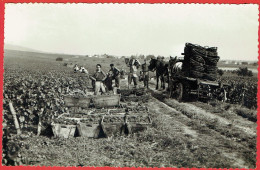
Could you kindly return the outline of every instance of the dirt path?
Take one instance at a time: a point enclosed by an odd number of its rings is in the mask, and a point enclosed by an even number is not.
[[[168,99],[163,96],[165,92],[164,90],[155,90],[155,82],[151,82],[150,86],[152,94],[155,98],[150,102],[147,105],[151,111],[163,117],[163,120],[167,122],[171,125],[173,130],[179,135],[183,137],[188,137],[187,141],[187,146],[190,151],[196,158],[206,154],[209,159],[206,161],[210,161],[211,156],[217,158],[214,160],[218,163],[218,159],[223,161],[224,160],[232,164],[232,167],[237,168],[255,168],[251,164],[255,162],[256,156],[256,123],[248,120],[238,115],[231,109],[219,109],[226,105],[219,103],[216,108],[205,103],[202,104],[198,102],[181,103],[173,99]],[[208,153],[211,149],[212,153]]]
[[[243,146],[208,128],[204,129],[199,127],[201,124],[195,120],[193,120],[187,117],[180,112],[171,107],[166,104],[161,102],[155,99],[147,104],[151,111],[156,112],[154,113],[159,114],[164,113],[169,121],[171,121],[173,126],[172,129],[179,133],[179,135],[186,136],[190,138],[186,141],[189,146],[190,152],[195,156],[208,155],[209,159],[212,155],[210,154],[215,154],[216,161],[219,159],[223,159],[228,162],[232,162],[233,166],[231,167],[242,168],[249,168],[246,162],[244,155],[241,154],[241,150]],[[210,150],[214,150],[215,152],[209,153]],[[236,148],[233,147],[236,146]],[[210,161],[212,160],[207,160]]]

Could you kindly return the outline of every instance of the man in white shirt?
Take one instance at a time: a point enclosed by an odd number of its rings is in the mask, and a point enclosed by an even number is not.
[[[137,76],[138,67],[142,64],[134,57],[130,60],[129,66],[130,68],[130,72],[128,76],[128,88],[130,88],[130,83],[131,85],[132,81],[134,82],[134,86],[136,89],[137,85],[138,74]]]

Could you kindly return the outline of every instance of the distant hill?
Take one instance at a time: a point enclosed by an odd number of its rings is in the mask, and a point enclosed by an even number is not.
[[[21,51],[36,52],[41,52],[41,51],[29,48],[21,46],[9,44],[4,44],[4,50],[10,50]]]

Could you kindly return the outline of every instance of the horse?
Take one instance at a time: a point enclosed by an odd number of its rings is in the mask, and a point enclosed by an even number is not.
[[[173,58],[174,57],[170,57],[168,70],[169,74],[169,77],[173,76],[180,73],[180,72],[182,68],[182,60],[177,59],[177,57]]]
[[[165,78],[168,78],[168,63],[165,63],[164,61],[156,59],[151,59],[150,61],[150,65],[148,67],[150,71],[155,71],[156,69],[156,79],[157,81],[156,86],[156,90],[158,89],[159,79],[161,80],[161,88],[165,89],[165,80],[166,82]]]
[[[169,97],[173,97],[172,96],[174,92],[174,89],[176,89],[176,84],[174,79],[178,76],[182,74],[181,70],[182,68],[182,63],[183,65],[182,61],[184,61],[176,58],[178,57],[172,58],[174,57],[170,57],[168,70],[169,76]]]

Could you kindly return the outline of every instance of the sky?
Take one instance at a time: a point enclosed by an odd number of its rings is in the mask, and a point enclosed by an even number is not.
[[[46,52],[82,55],[105,54],[120,56],[141,55],[161,55],[166,57],[173,56],[180,56],[184,49],[185,43],[189,42],[203,46],[218,47],[218,51],[219,55],[222,60],[258,60],[258,5],[254,4],[235,5],[197,4],[42,4],[34,4],[6,4],[5,9],[5,43],[22,46]]]

